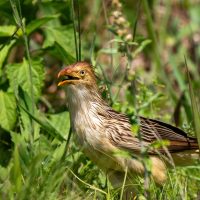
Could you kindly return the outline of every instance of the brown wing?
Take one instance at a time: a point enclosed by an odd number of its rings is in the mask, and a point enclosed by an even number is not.
[[[198,149],[198,146],[196,138],[190,137],[189,137],[185,132],[178,128],[160,121],[146,118],[140,116],[139,118],[140,124],[140,131],[141,137],[143,142],[151,143],[155,141],[160,139],[167,140],[171,143],[167,147],[169,151],[170,152],[176,152],[185,150]]]

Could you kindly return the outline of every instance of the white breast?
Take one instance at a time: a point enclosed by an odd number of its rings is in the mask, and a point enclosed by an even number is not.
[[[104,170],[110,169],[121,170],[124,163],[124,159],[120,158],[116,158],[112,156],[112,153],[116,151],[116,147],[113,146],[109,141],[109,139],[106,133],[105,127],[103,123],[105,122],[105,116],[103,120],[103,116],[98,114],[100,107],[105,105],[101,105],[94,99],[99,97],[91,94],[84,86],[74,85],[70,85],[67,90],[67,94],[68,106],[70,113],[71,124],[75,133],[81,148],[87,156],[94,161],[98,166]]]
[[[98,106],[99,106],[96,102],[92,101],[94,99],[84,86],[79,85],[73,86],[75,85],[72,85],[68,87],[67,92],[68,108],[69,107],[71,122],[72,126],[78,137],[78,139],[81,145],[86,144],[88,143],[89,145],[94,146],[96,147],[101,140],[103,128],[103,119],[97,114]]]

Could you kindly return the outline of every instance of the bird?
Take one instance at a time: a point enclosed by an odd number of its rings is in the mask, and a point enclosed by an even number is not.
[[[172,159],[173,163],[181,165],[189,164],[192,162],[191,155],[198,156],[198,143],[196,138],[189,136],[181,129],[158,120],[146,118],[141,116],[137,116],[137,119],[139,127],[139,133],[133,133],[132,126],[127,116],[114,110],[102,97],[97,84],[97,79],[92,65],[85,61],[80,61],[65,67],[58,74],[58,86],[64,86],[66,90],[66,96],[70,117],[70,121],[72,129],[75,134],[76,140],[82,149],[84,153],[106,173],[111,183],[114,187],[118,187],[123,182],[125,171],[128,175],[130,181],[136,177],[145,177],[145,166],[143,161],[144,149],[151,163],[151,178],[157,185],[161,186],[167,181],[167,168],[170,164],[166,161],[165,157],[168,156]],[[166,145],[161,145],[156,148],[152,145],[160,141],[165,141]]]

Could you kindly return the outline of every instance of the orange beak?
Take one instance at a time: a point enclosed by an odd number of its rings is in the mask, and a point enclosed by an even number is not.
[[[57,79],[63,78],[61,79],[63,80],[59,81],[58,86],[60,86],[68,84],[73,84],[80,79],[80,76],[77,75],[79,74],[75,72],[72,68],[68,67],[67,67],[63,69],[59,72],[57,77],[59,78]]]

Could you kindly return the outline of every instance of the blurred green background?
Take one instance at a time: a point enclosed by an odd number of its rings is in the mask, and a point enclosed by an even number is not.
[[[195,135],[200,138],[200,120],[199,116],[200,82],[200,2],[196,0],[173,0],[169,1],[155,0],[90,0],[86,1],[80,0],[9,0],[0,0],[0,199],[118,199],[120,191],[115,189],[106,181],[106,177],[80,150],[74,143],[73,134],[69,142],[70,123],[66,103],[64,89],[57,87],[57,74],[62,67],[81,59],[91,62],[95,68],[101,93],[104,99],[116,110],[127,114],[133,123],[137,114],[171,123],[181,128],[191,135]],[[158,188],[152,183],[149,190],[152,199],[197,199],[200,186],[200,166],[198,162],[190,167],[179,167],[169,170],[169,179],[162,189]],[[144,190],[142,180],[138,179],[138,197],[144,199]],[[189,81],[188,74],[191,81],[189,90]]]

